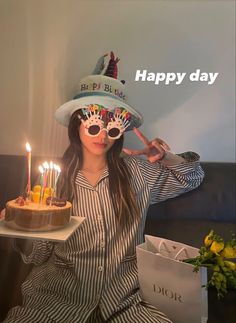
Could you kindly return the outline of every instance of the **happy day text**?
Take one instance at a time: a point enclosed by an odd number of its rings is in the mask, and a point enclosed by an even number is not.
[[[137,70],[136,73],[135,77],[135,81],[143,81],[154,82],[156,85],[163,84],[167,85],[172,84],[180,85],[183,81],[184,80],[187,73],[178,73],[170,72],[166,73],[162,72],[158,73],[149,72],[146,70]],[[208,85],[213,85],[219,73],[213,73],[201,72],[199,68],[196,71],[189,74],[189,80],[193,82],[199,81],[202,82],[207,82]]]

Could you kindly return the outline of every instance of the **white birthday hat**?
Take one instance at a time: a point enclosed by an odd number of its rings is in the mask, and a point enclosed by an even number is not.
[[[79,88],[79,93],[71,100],[65,103],[56,110],[55,116],[57,121],[64,126],[68,126],[72,114],[76,111],[87,107],[90,105],[97,105],[101,106],[109,111],[114,112],[116,108],[124,109],[130,113],[130,123],[126,130],[127,131],[131,130],[134,127],[139,128],[143,121],[141,114],[129,105],[126,103],[126,98],[124,81],[120,81],[116,78],[118,73],[117,68],[118,58],[115,59],[114,53],[111,51],[109,62],[104,74],[98,74],[103,72],[105,64],[104,65],[104,60],[107,55],[103,55],[98,61],[92,75],[87,76],[80,81]]]

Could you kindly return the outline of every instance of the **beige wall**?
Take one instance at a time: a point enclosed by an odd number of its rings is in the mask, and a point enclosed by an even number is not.
[[[233,161],[235,157],[235,148],[234,55],[235,50],[234,35],[234,1],[161,1],[115,0],[111,1],[97,0],[0,0],[0,112],[0,154],[24,154],[24,145],[27,139],[31,144],[35,155],[61,156],[67,144],[67,131],[53,120],[56,107],[75,96],[79,79],[91,72],[99,56],[112,49],[121,59],[119,66],[119,77],[126,80],[129,102],[143,114],[145,121],[142,129],[149,138],[158,136],[167,141],[176,153],[189,149],[199,152],[205,161]],[[199,68],[204,72],[220,72],[214,85],[186,81],[181,85],[156,85],[152,83],[134,82],[136,69],[146,69],[152,72],[191,72]],[[130,147],[141,147],[134,134],[127,134],[126,145]]]

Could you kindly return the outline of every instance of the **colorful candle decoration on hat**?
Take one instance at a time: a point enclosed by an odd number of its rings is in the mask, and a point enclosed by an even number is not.
[[[116,108],[115,110],[115,114],[120,114],[121,113],[121,109],[120,108]]]
[[[128,111],[125,117],[126,119],[130,119],[131,115]]]
[[[104,117],[105,116],[107,112],[105,111],[107,110],[103,108],[100,113],[102,114],[100,115]]]
[[[108,116],[111,120],[113,117],[113,112],[109,111],[108,114]]]
[[[31,147],[29,143],[27,142],[25,146],[26,146],[27,156],[27,191],[26,189],[27,194],[27,198],[31,197],[30,196],[31,188]]]
[[[88,109],[89,109],[90,112],[93,112],[94,108],[93,110],[93,105],[90,105]]]

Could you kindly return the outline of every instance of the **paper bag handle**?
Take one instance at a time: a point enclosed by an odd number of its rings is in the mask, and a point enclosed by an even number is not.
[[[189,257],[189,255],[187,249],[184,247],[182,247],[176,254],[174,258],[176,260],[179,255],[184,251],[188,259]]]
[[[167,246],[164,239],[162,239],[159,244],[158,248],[158,252],[160,253],[162,245],[163,245],[168,253],[170,253],[170,251]]]
[[[164,246],[166,251],[170,254],[171,252],[166,243],[164,239],[162,239],[159,244],[158,249],[158,253],[161,253],[161,249],[162,245]],[[176,260],[177,260],[178,256],[183,252],[185,252],[187,258],[191,258],[190,257],[188,253],[188,249],[187,251],[186,247],[182,247],[176,254],[173,259]]]

